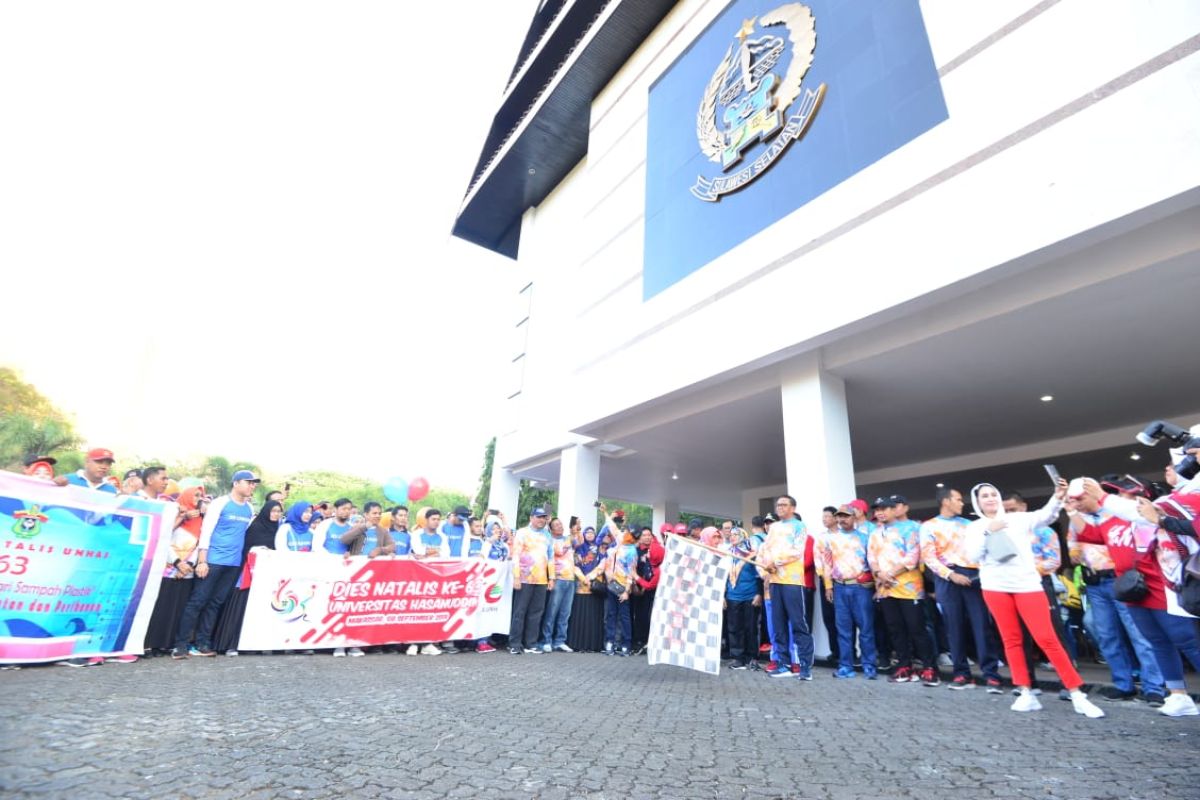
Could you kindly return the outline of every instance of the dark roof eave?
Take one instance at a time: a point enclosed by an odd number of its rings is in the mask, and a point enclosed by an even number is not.
[[[525,210],[542,202],[586,154],[592,101],[672,8],[676,0],[577,0],[508,95],[496,114],[463,205],[452,229],[453,235],[514,259],[518,255],[521,218]],[[579,45],[596,23],[600,25],[584,45]],[[531,118],[524,119],[525,110],[538,105]],[[539,102],[539,96],[553,82],[554,87]]]

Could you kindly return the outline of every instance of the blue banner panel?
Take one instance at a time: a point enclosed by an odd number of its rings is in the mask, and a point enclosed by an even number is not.
[[[643,299],[650,298],[947,118],[948,113],[917,0],[815,0],[789,4],[776,0],[734,0],[651,88],[649,98]]]
[[[0,663],[50,661],[75,657],[125,654],[140,655],[166,558],[166,545],[177,513],[176,503],[121,496],[73,486],[61,487],[37,479],[0,473]]]

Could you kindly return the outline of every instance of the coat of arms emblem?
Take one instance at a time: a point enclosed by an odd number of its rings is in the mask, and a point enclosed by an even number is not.
[[[726,174],[711,178],[699,176],[691,191],[699,199],[712,202],[749,184],[770,167],[791,143],[802,137],[814,119],[826,91],[825,83],[812,90],[801,85],[813,61],[816,42],[816,21],[809,7],[789,2],[759,17],[745,20],[706,87],[697,116],[697,136],[702,152]],[[746,150],[756,143],[767,144],[752,162],[741,166]]]

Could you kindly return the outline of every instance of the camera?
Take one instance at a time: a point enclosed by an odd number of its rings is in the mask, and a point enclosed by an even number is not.
[[[1162,420],[1155,420],[1136,436],[1137,441],[1146,446],[1154,446],[1160,440],[1165,439],[1184,451],[1200,447],[1200,437],[1195,436],[1189,430]],[[1186,480],[1192,480],[1200,470],[1200,465],[1195,454],[1185,454],[1184,457],[1174,465],[1175,471],[1180,477]]]

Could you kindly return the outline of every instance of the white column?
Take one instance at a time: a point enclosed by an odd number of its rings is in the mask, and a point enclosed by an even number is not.
[[[783,372],[781,384],[786,474],[789,493],[797,499],[798,511],[809,526],[820,524],[822,507],[847,502],[856,495],[844,382],[838,377],[824,372],[815,353],[790,366]]]
[[[818,353],[812,353],[788,365],[781,374],[781,386],[785,457],[788,491],[797,501],[797,509],[811,532],[821,527],[822,507],[846,502],[856,495],[844,381],[822,370]],[[821,656],[829,653],[829,637],[819,612],[814,614],[814,643],[816,655]]]
[[[558,506],[556,514],[566,526],[570,516],[579,516],[586,526],[596,515],[594,504],[599,496],[599,479],[600,453],[596,448],[583,445],[574,445],[561,450]]]
[[[488,504],[488,508],[493,508],[502,512],[509,523],[514,529],[519,525],[516,518],[518,506],[520,486],[519,478],[509,470],[497,465],[493,467]]]
[[[653,528],[656,536],[664,523],[669,522],[673,524],[678,521],[680,510],[677,502],[670,500],[664,500],[654,504],[652,507]]]

